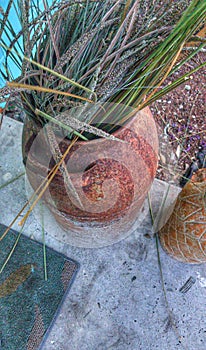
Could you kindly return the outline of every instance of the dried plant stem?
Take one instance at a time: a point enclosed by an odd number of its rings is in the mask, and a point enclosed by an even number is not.
[[[19,234],[18,235],[16,240],[6,259],[3,265],[0,270],[0,274],[2,273],[4,269],[11,257],[14,252],[15,249],[18,243],[22,233],[23,229],[23,226]]]
[[[41,198],[51,182],[56,174],[60,166],[61,166],[65,159],[71,148],[75,143],[77,141],[78,137],[75,137],[71,142],[71,143],[63,155],[61,161],[60,159],[59,163],[55,165],[55,166],[50,173],[52,175],[48,177],[43,181],[47,181],[35,200],[34,201],[29,209],[25,215],[19,223],[19,226],[22,226],[25,222],[32,211],[38,202]]]
[[[164,282],[164,278],[162,268],[161,260],[160,255],[158,237],[156,232],[155,234],[155,238],[157,254],[158,262],[162,287],[163,292],[166,306],[167,312],[168,312],[169,322],[171,324],[174,331],[179,341],[182,343],[182,338],[180,334],[174,321],[174,318],[172,312],[171,312],[168,300]],[[152,223],[153,226],[155,222],[155,220],[153,212],[151,200],[150,193],[148,193],[149,212],[150,212]],[[187,345],[186,347],[183,343],[182,346],[185,350],[188,350]],[[168,190],[167,193],[168,195]]]
[[[71,97],[85,101],[92,103],[93,103],[93,101],[83,97],[66,92],[58,90],[56,90],[39,86],[24,84],[13,82],[7,82],[7,86],[8,86],[12,88],[23,88],[27,90],[37,91],[46,92],[54,94],[62,95],[64,96]]]
[[[16,221],[27,206],[28,205],[28,201],[27,201],[24,206],[23,206],[19,212],[7,228],[4,232],[0,238],[0,243],[2,240],[7,234],[13,225]]]
[[[30,203],[36,195],[44,185],[48,179],[52,172],[56,170],[56,167],[58,170],[58,164],[56,164],[51,170],[47,176],[40,185],[29,199],[24,205],[16,216],[4,232],[0,238],[0,242],[7,234],[13,225],[19,217],[24,210]]]
[[[79,196],[73,184],[69,173],[66,166],[65,162],[65,160],[59,168],[64,180],[65,185],[67,194],[72,197],[75,201],[76,200],[80,208],[83,209],[83,205],[82,204]],[[56,139],[56,136],[50,124],[47,124],[45,127],[46,129],[48,141],[51,149],[52,155],[56,163],[60,161],[62,157],[62,153],[60,149],[59,145]]]
[[[49,68],[25,56],[23,56],[18,52],[15,49],[15,52],[17,55],[18,56],[42,69],[45,71],[47,71],[53,75],[64,81],[68,82],[72,85],[85,91],[91,94],[92,93],[94,97],[95,103],[97,100],[97,98],[96,93],[87,88],[80,84],[70,79],[65,76],[60,74]],[[1,42],[0,45],[5,49],[10,51],[12,50]]]

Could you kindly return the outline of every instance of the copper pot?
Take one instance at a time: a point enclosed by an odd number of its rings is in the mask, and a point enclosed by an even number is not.
[[[158,151],[158,138],[155,123],[149,108],[145,108],[130,119],[128,123],[115,131],[114,136],[124,142],[113,141],[102,138],[86,141],[78,141],[74,144],[65,160],[69,175],[82,206],[80,206],[73,196],[68,193],[62,173],[59,169],[46,192],[45,190],[43,199],[59,224],[70,233],[72,232],[83,237],[83,241],[88,237],[85,230],[95,231],[95,240],[99,242],[93,244],[97,246],[106,245],[120,240],[129,234],[129,229],[134,223],[154,179],[157,167]],[[54,158],[44,130],[37,126],[30,120],[26,119],[23,130],[23,141],[22,145],[24,162],[29,182],[35,191],[55,164]],[[70,144],[69,140],[56,135],[56,139],[63,154]],[[93,243],[82,243],[81,246],[88,246]]]

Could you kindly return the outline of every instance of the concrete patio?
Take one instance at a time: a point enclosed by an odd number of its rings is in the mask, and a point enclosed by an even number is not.
[[[189,265],[178,262],[169,257],[160,247],[160,255],[167,297],[173,320],[176,325],[176,332],[169,319],[168,308],[165,301],[158,262],[155,238],[153,235],[151,221],[147,203],[145,202],[146,215],[139,228],[126,239],[112,246],[96,249],[75,248],[57,240],[49,230],[46,234],[46,241],[47,245],[79,262],[81,266],[77,276],[50,333],[43,346],[43,350],[105,350],[109,349],[118,350],[174,350],[179,349],[206,350],[206,265]],[[24,171],[21,155],[21,140],[22,124],[5,116],[0,133],[0,185],[13,178]],[[12,221],[27,199],[25,187],[25,180],[23,176],[0,191],[0,222],[8,226]],[[156,216],[168,185],[155,179],[151,192],[152,208]],[[32,213],[25,226],[24,233],[40,242],[42,238],[41,225]],[[183,293],[179,290],[192,275],[195,281],[188,293]],[[171,203],[178,194],[179,189],[171,185],[167,205]],[[19,231],[18,222],[12,227]]]

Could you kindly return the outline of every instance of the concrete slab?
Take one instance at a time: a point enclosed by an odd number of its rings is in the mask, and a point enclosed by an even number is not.
[[[46,243],[58,251],[80,262],[81,267],[77,277],[65,301],[61,311],[44,345],[42,350],[105,350],[109,349],[120,350],[174,350],[179,349],[206,350],[206,319],[205,308],[206,286],[206,265],[189,265],[178,262],[172,259],[160,248],[160,255],[164,279],[164,284],[173,320],[176,325],[176,331],[169,320],[169,315],[163,292],[158,264],[156,245],[152,230],[150,215],[148,211],[139,228],[126,239],[114,245],[99,249],[93,249],[75,248],[54,238],[48,230],[46,234]],[[0,185],[23,171],[21,152],[21,138],[22,124],[11,119],[5,117],[0,134]],[[22,176],[16,181],[0,190],[0,222],[7,225],[11,222],[26,201],[25,180]],[[161,203],[168,185],[155,179],[151,193],[152,206],[155,216],[159,215]],[[33,214],[29,218],[24,230],[26,234],[40,241],[42,236],[41,226]],[[190,290],[184,294],[178,291],[191,275],[196,280]],[[179,188],[171,186],[166,206],[170,205],[178,194]],[[19,231],[18,222],[13,227]],[[144,208],[148,208],[146,202]]]

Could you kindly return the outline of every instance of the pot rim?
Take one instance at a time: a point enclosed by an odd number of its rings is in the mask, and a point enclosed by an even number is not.
[[[146,115],[148,115],[153,118],[153,116],[149,107],[147,106],[144,108],[136,112],[135,115],[128,119],[124,125],[119,125],[119,128],[111,134],[113,136],[117,138],[119,137],[119,136],[122,132],[122,130],[127,129],[131,128],[130,127],[133,123],[136,118],[137,118],[138,114],[140,115],[144,113]],[[78,145],[85,145],[89,143],[87,142],[91,142],[95,143],[98,142],[98,143],[102,142],[114,141],[103,137],[100,137],[85,141],[79,138],[75,143],[78,143]],[[70,144],[71,140],[67,139],[66,139]]]

